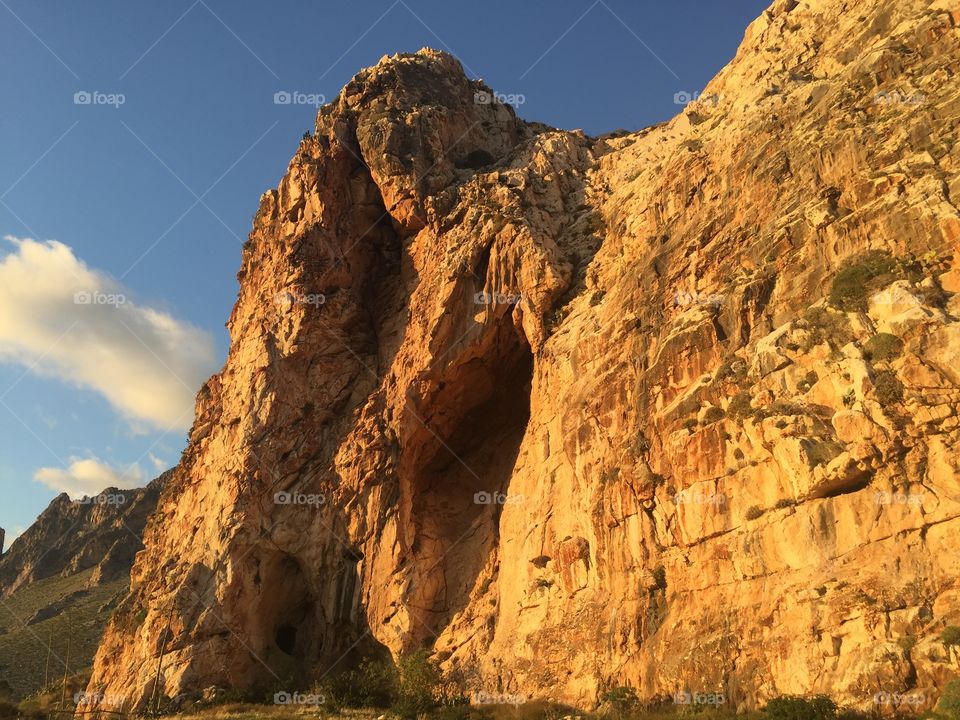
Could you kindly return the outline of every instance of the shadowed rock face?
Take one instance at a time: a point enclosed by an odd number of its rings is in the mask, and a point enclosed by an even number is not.
[[[115,615],[97,657],[89,691],[145,704],[160,666],[160,692],[169,697],[215,685],[238,688],[290,684],[372,653],[400,654],[427,644],[463,689],[546,697],[590,705],[608,686],[633,685],[646,698],[679,691],[720,692],[742,708],[781,693],[822,692],[865,706],[877,691],[937,693],[952,665],[936,634],[958,620],[960,476],[958,472],[958,267],[951,258],[960,235],[957,127],[960,17],[946,5],[916,0],[884,0],[853,9],[838,0],[778,2],[749,28],[737,57],[679,117],[644,132],[594,139],[519,121],[508,106],[474,102],[486,86],[466,79],[455,59],[431,50],[388,58],[361,73],[318,115],[315,135],[303,141],[278,188],[264,194],[243,258],[227,365],[201,390],[189,445],[150,523],[128,597]],[[903,260],[863,289],[862,305],[847,313],[822,307],[837,271],[871,248]],[[865,353],[877,332],[895,333],[904,345],[895,356]]]
[[[25,585],[51,577],[65,577],[96,567],[90,582],[97,584],[127,576],[136,554],[142,548],[141,539],[145,525],[169,476],[169,471],[144,488],[124,490],[108,489],[96,497],[73,500],[65,493],[58,496],[26,531],[16,539],[0,559],[0,597],[9,596]]]

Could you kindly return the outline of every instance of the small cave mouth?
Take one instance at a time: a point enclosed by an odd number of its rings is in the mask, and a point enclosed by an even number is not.
[[[464,157],[455,162],[456,169],[466,169],[477,170],[486,167],[495,163],[496,159],[492,154],[485,150],[479,149],[471,152]]]
[[[319,630],[317,601],[302,563],[293,556],[281,552],[273,555],[260,564],[259,571],[261,575],[260,596],[257,610],[258,626],[255,635],[262,652],[268,655],[273,650],[277,650],[284,655],[301,660],[310,660],[316,656]]]
[[[277,628],[274,639],[278,649],[287,655],[292,656],[296,655],[297,628],[290,625],[283,625]]]

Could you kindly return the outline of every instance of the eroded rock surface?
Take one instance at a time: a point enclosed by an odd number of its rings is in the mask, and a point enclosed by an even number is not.
[[[243,258],[227,365],[201,390],[189,446],[148,528],[128,598],[117,611],[98,655],[89,691],[145,705],[160,665],[160,692],[167,697],[218,687],[284,686],[373,652],[400,654],[427,644],[463,689],[520,694],[591,705],[606,687],[632,684],[643,696],[720,691],[741,708],[782,693],[822,692],[864,706],[876,693],[915,690],[935,697],[956,663],[936,637],[946,624],[959,624],[960,404],[957,240],[960,9],[944,1],[779,1],[750,27],[736,58],[679,117],[640,133],[593,138],[519,121],[508,106],[473,99],[486,86],[466,79],[455,59],[431,50],[388,58],[359,74],[319,116],[277,189],[264,194]],[[863,307],[843,313],[826,304],[835,274],[870,249],[900,263],[864,288]],[[882,353],[878,333],[896,335],[899,351]]]

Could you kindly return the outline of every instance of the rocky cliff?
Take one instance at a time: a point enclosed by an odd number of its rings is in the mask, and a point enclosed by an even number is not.
[[[143,707],[159,675],[159,693],[170,697],[208,687],[284,686],[341,669],[361,655],[429,648],[462,689],[552,698],[590,706],[608,686],[631,685],[647,698],[680,691],[721,692],[739,708],[781,693],[825,692],[851,704],[868,705],[877,692],[913,692],[933,698],[959,662],[937,638],[946,625],[959,624],[960,438],[960,267],[958,263],[960,8],[943,0],[779,0],[750,26],[735,60],[673,121],[641,132],[594,138],[521,121],[447,55],[429,50],[391,57],[362,72],[318,116],[278,188],[264,194],[243,256],[227,363],[200,391],[188,447],[150,522],[128,598],[114,616],[96,660],[89,692]]]
[[[9,596],[27,585],[50,577],[66,577],[94,568],[91,579],[94,584],[124,577],[128,574],[136,554],[141,547],[141,537],[148,518],[154,510],[161,491],[169,476],[169,471],[144,488],[120,490],[109,488],[96,496],[72,499],[64,492],[56,497],[31,526],[11,544],[10,548],[0,558],[0,598]]]

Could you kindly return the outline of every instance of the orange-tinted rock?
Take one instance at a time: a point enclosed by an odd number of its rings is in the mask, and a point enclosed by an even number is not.
[[[821,692],[867,707],[876,693],[943,687],[950,660],[924,651],[945,623],[960,624],[960,609],[942,600],[960,576],[957,409],[960,387],[949,359],[959,324],[909,280],[926,328],[891,362],[868,362],[861,347],[876,331],[871,315],[829,313],[802,318],[826,296],[837,268],[866,249],[944,258],[954,252],[956,151],[946,138],[956,122],[960,32],[922,0],[884,0],[851,10],[836,0],[779,2],[750,27],[736,58],[705,90],[720,97],[645,132],[594,139],[519,121],[507,106],[473,102],[486,86],[465,79],[454,60],[433,50],[390,58],[363,72],[318,116],[315,136],[303,142],[279,188],[264,195],[244,257],[227,364],[201,391],[189,447],[161,504],[135,568],[131,595],[115,617],[97,659],[89,692],[125,695],[143,707],[155,677],[163,632],[170,631],[159,687],[167,697],[216,685],[237,688],[346,665],[359,654],[432,647],[465,691],[506,692],[592,705],[604,688],[632,684],[644,698],[681,691],[721,692],[737,707],[751,707],[776,694]],[[888,99],[908,86],[925,98],[919,103]],[[905,634],[920,640],[908,658],[897,641]]]

